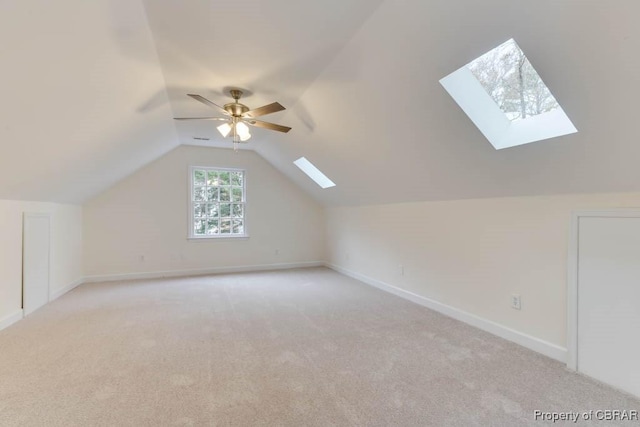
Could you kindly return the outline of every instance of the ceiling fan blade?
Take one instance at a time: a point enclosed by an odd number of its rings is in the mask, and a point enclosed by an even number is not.
[[[231,115],[225,109],[218,105],[199,95],[195,94],[188,94],[188,96],[212,108],[216,109],[221,113],[227,115]]]
[[[191,117],[187,118],[174,118],[174,120],[204,120],[223,121],[229,121],[229,118],[209,117]]]
[[[249,111],[248,111],[243,114],[242,113],[242,117],[248,117],[250,118],[257,117],[281,111],[286,109],[283,106],[277,102],[275,102]]]
[[[262,121],[258,120],[242,120],[245,122],[250,125],[271,130],[273,130],[285,133],[289,132],[292,128],[290,127],[280,125],[272,123]]]

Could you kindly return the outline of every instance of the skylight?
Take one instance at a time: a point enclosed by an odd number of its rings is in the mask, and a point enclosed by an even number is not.
[[[515,41],[510,39],[439,81],[469,117],[496,149],[506,148],[578,132]]]
[[[336,184],[333,182],[309,161],[304,157],[302,157],[297,160],[293,163],[299,168],[323,189],[334,187]]]
[[[511,39],[466,65],[495,102],[511,121],[522,119],[551,111],[559,107],[558,103],[550,92],[515,41]]]

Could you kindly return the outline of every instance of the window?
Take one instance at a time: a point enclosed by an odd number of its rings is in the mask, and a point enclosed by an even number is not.
[[[190,238],[246,237],[245,208],[246,204],[245,175],[244,170],[201,167],[190,167],[190,188],[191,192],[190,205]]]
[[[501,149],[578,132],[572,123],[515,41],[510,39],[440,80],[442,85],[495,148]]]
[[[300,169],[308,176],[317,184],[324,189],[336,186],[336,184],[332,181],[310,162],[304,157],[302,157],[297,160],[293,163]]]
[[[538,115],[557,109],[559,105],[549,90],[522,51],[513,39],[511,39],[471,62],[467,66],[475,77],[507,117],[511,121],[519,120]]]

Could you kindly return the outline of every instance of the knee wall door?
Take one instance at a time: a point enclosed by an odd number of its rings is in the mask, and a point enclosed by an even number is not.
[[[23,305],[24,315],[28,315],[48,302],[49,298],[50,244],[50,216],[47,214],[33,214],[25,213],[23,227]]]
[[[577,370],[640,397],[640,217],[580,217],[578,227],[578,232],[577,305]]]

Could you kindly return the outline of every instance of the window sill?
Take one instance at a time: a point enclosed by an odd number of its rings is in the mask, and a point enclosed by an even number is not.
[[[236,234],[234,235],[226,235],[204,236],[191,236],[187,237],[187,240],[194,241],[207,241],[216,240],[239,239],[249,239],[250,236],[247,234]]]

